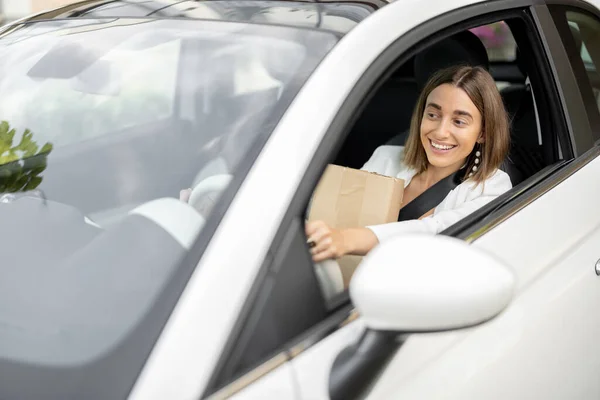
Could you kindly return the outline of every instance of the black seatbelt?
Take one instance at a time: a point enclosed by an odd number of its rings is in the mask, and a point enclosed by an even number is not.
[[[461,182],[460,177],[465,171],[461,169],[438,182],[420,195],[411,201],[399,211],[398,221],[403,221],[417,219],[436,207],[441,203],[451,190],[455,189]]]

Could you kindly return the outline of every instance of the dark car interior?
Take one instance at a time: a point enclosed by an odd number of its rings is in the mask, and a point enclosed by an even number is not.
[[[351,130],[334,163],[360,169],[379,145],[404,145],[409,130],[411,115],[421,89],[435,71],[449,66],[465,64],[482,66],[490,72],[496,81],[504,84],[499,88],[509,116],[511,131],[511,147],[509,155],[502,168],[510,176],[513,187],[555,161],[554,146],[544,146],[537,118],[534,99],[528,77],[528,65],[524,61],[523,53],[516,47],[516,55],[513,60],[491,62],[488,56],[488,51],[478,36],[470,30],[460,32],[438,42],[418,53],[397,70],[393,74],[374,95]]]

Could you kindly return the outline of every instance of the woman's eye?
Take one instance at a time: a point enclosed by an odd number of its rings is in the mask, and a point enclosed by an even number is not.
[[[427,112],[427,117],[431,119],[435,119],[436,118],[436,114],[434,113],[430,113],[432,112],[428,113]]]
[[[455,120],[455,124],[460,127],[465,126],[466,124],[466,122],[462,120]]]

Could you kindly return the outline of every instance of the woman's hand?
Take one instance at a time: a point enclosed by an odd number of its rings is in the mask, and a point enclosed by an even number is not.
[[[306,236],[307,236],[314,262],[320,262],[325,260],[338,258],[348,254],[364,256],[379,243],[377,238],[373,232],[367,228],[334,229],[330,227],[323,221],[315,221],[306,223]]]
[[[345,246],[343,230],[339,230],[329,227],[324,221],[314,221],[306,223],[306,235],[308,239],[308,242],[311,247],[311,252],[314,262],[320,262],[329,259],[335,259],[347,254],[347,250]]]

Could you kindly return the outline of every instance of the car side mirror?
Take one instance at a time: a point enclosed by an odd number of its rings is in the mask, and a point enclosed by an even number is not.
[[[515,286],[515,276],[511,270],[494,257],[458,239],[440,235],[405,235],[388,241],[374,248],[357,269],[350,283],[350,296],[357,310],[364,320],[367,330],[358,342],[342,351],[335,361],[331,372],[329,390],[331,399],[349,399],[359,397],[379,372],[380,368],[390,359],[403,342],[402,335],[413,333],[436,332],[468,328],[487,322],[503,311],[511,301]]]
[[[461,240],[441,235],[413,235],[394,239],[377,247],[366,257],[355,273],[350,285],[350,297],[369,329],[403,332],[431,332],[467,328],[489,320],[501,312],[509,303],[512,298],[515,282],[512,271],[495,258]]]

